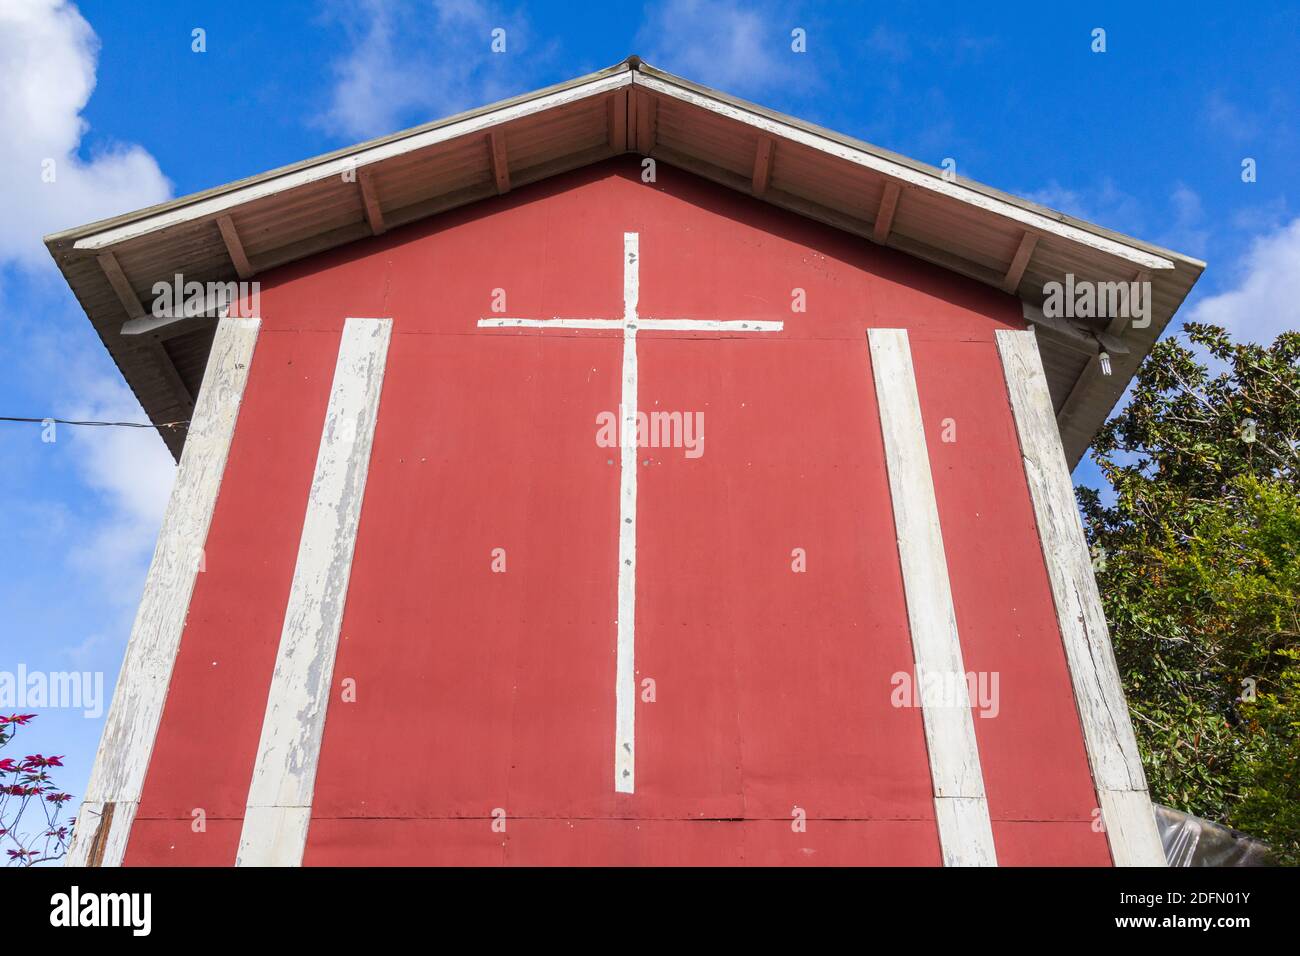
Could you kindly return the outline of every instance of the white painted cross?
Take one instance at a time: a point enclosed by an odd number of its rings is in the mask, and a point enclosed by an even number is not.
[[[636,507],[637,501],[636,456],[638,393],[636,337],[638,330],[653,331],[777,332],[784,328],[781,321],[671,319],[639,318],[639,233],[624,233],[624,313],[622,319],[578,318],[527,319],[523,318],[480,318],[478,328],[623,329],[621,411],[624,418],[621,438],[618,571],[617,584],[618,602],[616,664],[615,791],[634,793],[635,767],[634,715],[636,694],[634,629],[635,615]]]

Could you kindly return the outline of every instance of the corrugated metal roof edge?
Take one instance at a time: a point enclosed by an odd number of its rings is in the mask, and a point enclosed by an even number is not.
[[[872,144],[729,95],[659,69],[633,55],[612,66],[567,81],[324,154],[149,207],[44,236],[46,247],[64,244],[110,229],[267,181],[472,118],[484,115],[623,72],[635,71],[805,131],[942,180],[940,169]],[[1181,262],[1201,273],[1207,263],[1176,251],[1106,228],[959,175],[954,180],[967,189],[1107,239]]]
[[[269,181],[322,164],[357,154],[372,148],[412,137],[540,98],[632,69],[626,60],[613,66],[550,86],[379,137],[201,191],[172,199],[165,202],[47,235],[43,240],[48,247],[56,242],[73,241],[113,228],[209,199],[255,184]]]
[[[940,169],[870,143],[730,95],[661,70],[634,57],[638,64],[638,70],[663,81],[797,128],[940,179],[945,175]],[[1208,263],[1170,249],[1112,230],[957,174],[955,182],[983,195],[1053,219],[1059,222],[1155,254],[1175,259],[1202,271]]]

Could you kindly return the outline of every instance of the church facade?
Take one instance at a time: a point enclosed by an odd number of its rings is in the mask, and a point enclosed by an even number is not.
[[[633,59],[570,83],[46,240],[82,304],[180,465],[69,858],[78,865],[1163,865],[1163,855],[1071,488],[1070,470],[1204,265],[692,84]],[[1046,285],[1137,283],[1148,308],[1066,318],[1043,306]],[[251,282],[200,314],[150,306],[154,284]]]

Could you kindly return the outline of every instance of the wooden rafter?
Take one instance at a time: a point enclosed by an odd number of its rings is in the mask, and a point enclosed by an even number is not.
[[[635,90],[633,94],[638,102],[636,110],[636,150],[643,154],[649,155],[655,149],[657,112],[657,100],[652,95],[640,90]]]
[[[133,319],[144,316],[146,311],[130,284],[115,255],[111,250],[97,254],[97,261],[129,317]]]
[[[628,104],[629,94],[627,89],[621,89],[610,94],[608,102],[608,138],[611,149],[616,153],[622,153],[627,150],[628,118]]]
[[[893,181],[887,181],[884,188],[878,214],[873,229],[873,240],[883,245],[889,237],[901,190],[900,184]]]
[[[373,235],[380,235],[387,229],[382,209],[378,199],[370,170],[364,168],[358,171],[357,180],[361,194],[367,221]]]
[[[90,318],[100,328],[122,323],[143,309],[144,321],[130,325],[144,339],[180,335],[203,320],[156,324],[149,314],[151,284],[179,272],[234,278],[235,254],[216,245],[211,224],[228,215],[255,274],[499,193],[482,141],[493,129],[509,129],[510,189],[626,152],[652,156],[751,196],[764,186],[763,200],[1001,290],[1025,232],[1041,237],[1020,277],[1020,292],[1043,271],[1043,256],[1069,255],[1076,271],[1100,280],[1121,280],[1144,268],[1158,280],[1162,307],[1152,318],[1161,327],[1205,265],[1053,213],[974,184],[944,180],[937,172],[864,144],[694,86],[629,58],[625,64],[566,84],[298,164],[148,210],[52,236],[47,244],[79,297],[96,303]],[[173,398],[148,361],[142,340],[118,361],[129,380],[136,374],[126,356],[140,355],[141,400],[155,421],[172,413],[155,409]],[[350,203],[354,218],[344,226],[324,219],[308,234],[294,214],[310,191],[334,209]],[[1072,420],[1070,434],[1080,440],[1101,413],[1097,394],[1113,392],[1116,381],[1095,381]],[[451,177],[464,168],[459,157],[444,176],[441,160],[468,146],[477,153],[481,176],[467,188]],[[109,295],[102,285],[108,273],[93,261],[97,253],[114,253],[130,277]],[[767,138],[783,152],[782,178],[771,163],[765,177],[757,160],[758,141]],[[842,187],[829,194],[800,186],[833,166],[844,173]],[[1052,392],[1059,399],[1072,387],[1065,365],[1051,365]],[[1052,335],[1052,349],[1063,345],[1081,356],[1092,346],[1077,335]],[[181,226],[208,233],[205,244],[177,240]],[[897,219],[902,187],[919,208]],[[136,283],[139,305],[120,298],[122,286]],[[730,147],[744,138],[749,156],[734,156]],[[1152,335],[1129,335],[1135,353]],[[1134,363],[1121,357],[1116,379]],[[1088,337],[1108,328],[1079,326]],[[256,238],[245,209],[259,221]],[[1001,262],[987,257],[1001,244]],[[799,161],[786,171],[787,151]],[[658,108],[671,112],[658,124]],[[370,183],[356,174],[369,168]]]
[[[230,215],[223,215],[218,217],[217,224],[231,260],[240,279],[250,279],[254,272],[232,219]]]
[[[761,196],[765,194],[770,181],[772,162],[775,149],[775,141],[770,137],[759,137],[756,149],[752,181],[754,195]]]
[[[1018,288],[1028,265],[1039,238],[1036,234],[1026,231],[1023,235],[1009,267],[1003,282],[1003,290],[1013,294]]]
[[[97,254],[96,258],[129,317],[128,322],[145,318],[147,313],[131,286],[114,253],[108,251]],[[168,384],[178,404],[188,412],[193,409],[195,397],[187,387],[162,343],[156,339],[151,339],[143,350],[151,359],[158,373]]]
[[[511,187],[504,132],[500,128],[491,130],[487,138],[491,167],[498,194],[508,193]]]

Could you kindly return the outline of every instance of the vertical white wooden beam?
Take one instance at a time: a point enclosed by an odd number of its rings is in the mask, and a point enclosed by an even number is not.
[[[391,319],[347,319],[344,326],[258,748],[248,796],[237,861],[238,866],[300,866],[306,842],[320,748],[378,412],[392,325]]]
[[[221,482],[260,327],[258,318],[222,318],[218,324],[204,378],[123,661],[123,665],[66,860],[68,866],[119,866],[122,860],[152,753],[202,554]]]
[[[637,334],[639,297],[639,233],[624,233],[624,331],[620,405],[621,425],[620,454],[619,562],[617,580],[618,605],[616,659],[615,792],[633,793],[635,788],[635,713],[636,695],[635,658],[635,628],[637,513],[637,437],[638,389]]]
[[[919,400],[907,336],[904,330],[871,329],[868,333],[915,664],[915,683],[921,700],[942,853],[946,866],[995,866],[996,858],[971,709]]]
[[[1087,752],[1115,865],[1165,866],[1166,862],[1152,810],[1146,781],[1112,649],[1102,607],[1034,333],[1030,331],[997,330],[996,336],[1046,565]]]

